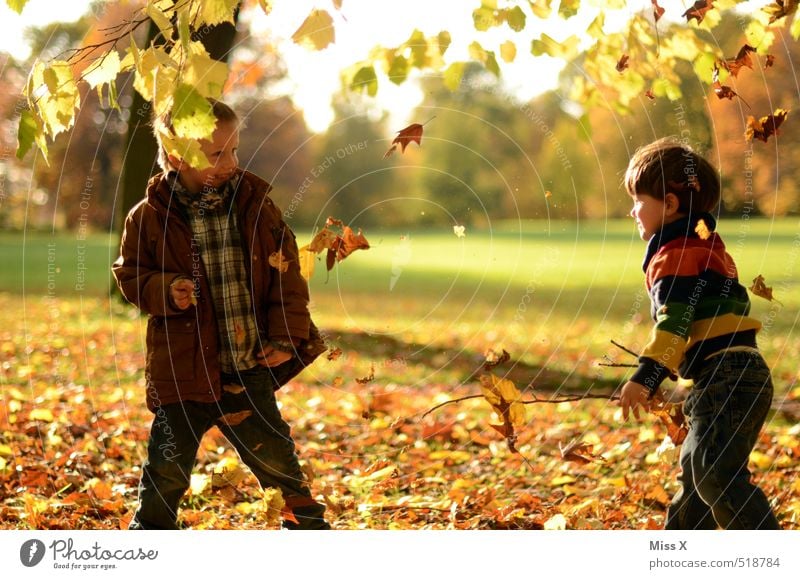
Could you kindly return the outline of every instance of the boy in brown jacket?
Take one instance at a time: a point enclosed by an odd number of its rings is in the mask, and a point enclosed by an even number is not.
[[[297,522],[285,520],[285,528],[328,529],[323,506],[312,499],[298,463],[294,442],[277,406],[274,392],[326,349],[308,313],[309,288],[300,274],[296,240],[268,195],[271,187],[258,177],[239,168],[237,156],[239,120],[225,103],[211,101],[217,123],[211,139],[199,143],[211,166],[200,171],[160,147],[159,162],[164,171],[150,180],[145,198],[131,210],[126,220],[120,254],[112,269],[123,295],[148,315],[145,370],[148,408],[155,413],[139,490],[139,504],[129,528],[134,529],[176,529],[178,504],[188,485],[202,435],[216,424],[264,487],[278,487]],[[169,117],[155,120],[156,135],[171,130]]]

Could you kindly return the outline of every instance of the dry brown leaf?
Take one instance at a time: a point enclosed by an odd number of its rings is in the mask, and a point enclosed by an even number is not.
[[[669,437],[676,446],[682,444],[688,434],[688,430],[682,408],[682,404],[678,403],[662,403],[653,404],[650,409],[650,413],[656,416],[666,426]]]
[[[778,301],[773,296],[773,288],[770,286],[766,286],[764,276],[759,275],[753,279],[753,282],[749,289],[755,295],[770,301]]]
[[[411,141],[415,142],[419,145],[421,145],[421,139],[423,135],[423,125],[418,123],[414,123],[399,131],[397,137],[392,141],[391,146],[384,155],[384,158],[390,157],[399,145],[403,154],[406,147]]]
[[[657,23],[663,15],[665,13],[665,9],[658,4],[657,0],[651,0],[652,6],[653,4],[653,9],[654,21]]]
[[[334,361],[339,358],[342,354],[343,353],[341,349],[337,347],[330,350],[327,355],[327,359],[330,361]]]
[[[623,73],[629,66],[629,55],[623,54],[616,64],[616,69],[619,73]]]
[[[698,25],[702,22],[707,12],[712,9],[714,0],[697,0],[690,9],[689,9],[682,15],[687,19],[687,23],[693,19],[697,20]]]
[[[745,138],[747,142],[751,142],[754,138],[766,142],[771,135],[778,133],[778,129],[786,119],[789,111],[782,109],[777,109],[774,113],[756,120],[754,116],[748,116],[745,134]]]
[[[374,365],[371,365],[370,369],[370,373],[368,376],[361,378],[356,378],[356,382],[360,384],[364,385],[373,381],[375,376],[375,372]]]
[[[572,441],[564,447],[559,442],[559,448],[562,459],[582,464],[586,464],[594,462],[606,462],[602,457],[592,452],[594,445],[581,441],[579,438]]]

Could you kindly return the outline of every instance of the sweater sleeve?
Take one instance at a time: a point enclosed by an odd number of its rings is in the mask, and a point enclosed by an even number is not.
[[[170,284],[178,278],[186,276],[180,272],[167,272],[160,268],[147,243],[148,233],[141,227],[144,205],[140,204],[132,210],[126,219],[119,256],[112,266],[112,271],[119,288],[125,298],[146,313],[155,316],[174,316],[185,312],[174,307],[170,294]]]

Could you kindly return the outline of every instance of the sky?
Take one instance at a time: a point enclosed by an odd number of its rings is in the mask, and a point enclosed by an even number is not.
[[[365,58],[375,45],[391,47],[404,43],[416,27],[429,36],[446,29],[451,33],[452,43],[445,57],[445,62],[468,60],[467,47],[476,39],[487,49],[496,51],[503,41],[510,39],[517,43],[517,59],[511,64],[501,63],[503,83],[509,92],[524,101],[555,87],[563,62],[546,56],[534,57],[530,54],[530,41],[545,32],[559,41],[583,31],[607,2],[599,0],[583,0],[580,14],[566,21],[555,18],[545,21],[529,17],[526,29],[517,34],[505,26],[483,33],[475,32],[471,14],[473,8],[481,5],[479,0],[343,0],[341,11],[334,10],[332,0],[276,0],[271,14],[267,17],[259,10],[251,11],[253,34],[272,34],[287,66],[289,77],[281,88],[302,109],[309,128],[318,132],[323,131],[333,119],[330,97],[341,89],[340,69]],[[24,27],[56,21],[73,21],[87,10],[90,0],[29,0],[21,16],[13,12],[0,0],[0,48],[19,58],[26,58],[30,51],[23,40]],[[327,9],[333,16],[336,33],[336,42],[323,51],[311,51],[292,42],[290,37],[313,8]],[[392,122],[404,123],[424,96],[414,81],[397,86],[384,78],[375,101],[376,107],[390,111]],[[606,9],[606,32],[619,27],[631,14],[651,4],[649,0],[630,0],[624,9],[616,11]],[[693,2],[682,0],[687,9]],[[764,1],[748,3],[762,5]]]

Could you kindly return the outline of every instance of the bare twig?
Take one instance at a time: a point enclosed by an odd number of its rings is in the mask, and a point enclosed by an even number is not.
[[[612,367],[625,367],[636,368],[639,366],[635,364],[615,363],[598,363],[599,366]]]
[[[446,401],[442,403],[435,406],[427,411],[422,415],[421,419],[426,417],[427,415],[440,408],[447,405],[464,401],[465,400],[483,397],[483,394],[476,394],[460,398]]]
[[[550,398],[539,398],[534,394],[533,400],[521,400],[513,401],[523,404],[538,404],[542,403],[549,404],[556,404],[564,402],[571,402],[589,399],[596,399],[617,400],[620,398],[614,395],[592,394],[583,394],[565,395],[560,397]],[[476,394],[446,401],[435,406],[425,412],[421,417],[421,419],[425,417],[441,407],[471,399],[479,398],[483,397],[483,394]]]
[[[638,359],[639,358],[639,354],[611,339],[611,343],[626,352],[632,355]]]

